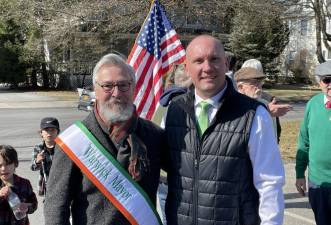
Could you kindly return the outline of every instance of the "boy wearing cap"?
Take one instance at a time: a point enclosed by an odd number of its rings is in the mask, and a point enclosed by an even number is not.
[[[31,171],[35,171],[39,170],[40,172],[38,186],[38,193],[40,196],[44,196],[46,192],[46,184],[49,174],[52,163],[52,159],[54,154],[55,139],[59,133],[60,129],[59,127],[59,123],[57,119],[53,117],[46,117],[41,120],[40,126],[40,130],[39,132],[42,138],[42,142],[34,147],[32,160]]]
[[[308,194],[310,203],[315,216],[316,224],[319,225],[331,225],[331,144],[330,140],[331,128],[331,61],[328,61],[317,66],[315,70],[316,79],[322,91],[322,93],[315,95],[307,104],[305,110],[304,118],[302,122],[298,139],[298,146],[296,158],[296,182],[295,184],[298,192],[303,196],[304,196],[307,189],[307,182],[309,190]],[[305,177],[305,171],[308,166],[308,182]]]

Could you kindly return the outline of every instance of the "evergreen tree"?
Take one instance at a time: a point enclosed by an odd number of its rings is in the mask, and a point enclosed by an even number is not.
[[[277,62],[275,60],[282,52],[288,42],[289,32],[287,25],[282,20],[280,16],[280,8],[274,7],[274,3],[268,7],[268,3],[272,2],[266,1],[263,9],[259,7],[253,7],[249,9],[240,11],[235,17],[233,21],[232,31],[229,38],[229,47],[239,61],[238,65],[242,63],[246,60],[253,58],[260,60],[262,63],[266,73],[271,76],[277,76]]]

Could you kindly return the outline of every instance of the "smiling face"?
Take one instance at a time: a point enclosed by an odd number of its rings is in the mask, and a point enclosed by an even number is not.
[[[0,154],[0,177],[3,182],[8,183],[6,182],[12,183],[13,177],[14,171],[15,173],[16,166],[14,162],[9,164],[5,161],[3,157]]]
[[[198,37],[191,41],[187,48],[186,57],[186,61],[185,70],[187,74],[191,77],[197,93],[201,98],[206,99],[214,96],[224,88],[225,84],[225,73],[227,69],[227,62],[225,56],[223,47],[220,41],[210,36],[203,35]]]

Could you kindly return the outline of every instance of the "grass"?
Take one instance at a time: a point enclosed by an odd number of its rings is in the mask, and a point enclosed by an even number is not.
[[[293,121],[288,121],[281,123],[282,130],[280,140],[279,146],[283,160],[286,161],[292,161],[295,159],[297,147],[297,139],[299,132],[301,121],[297,120]]]
[[[313,86],[297,86],[290,85],[292,86],[286,85],[288,86],[282,85],[284,86],[269,88],[271,89],[263,89],[267,92],[272,95],[277,97],[277,99],[281,102],[291,103],[302,102],[306,102],[313,96],[320,92],[320,88]]]

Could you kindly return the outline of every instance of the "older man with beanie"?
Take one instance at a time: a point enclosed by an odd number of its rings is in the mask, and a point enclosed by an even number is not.
[[[306,187],[308,183],[309,190],[308,194],[310,203],[314,213],[316,222],[317,225],[331,225],[331,144],[330,140],[331,130],[331,61],[327,61],[317,66],[315,70],[315,77],[323,93],[318,94],[308,101],[304,114],[304,118],[302,122],[298,139],[298,146],[296,158],[296,187],[299,193],[304,196],[307,189]],[[308,166],[308,181],[305,179],[305,171]]]
[[[168,225],[259,225],[281,225],[283,220],[284,202],[282,188],[284,181],[284,170],[274,133],[270,127],[272,123],[269,113],[261,103],[237,92],[234,88],[230,78],[226,76],[227,64],[223,45],[220,40],[208,35],[201,35],[194,38],[187,47],[186,56],[185,72],[190,76],[194,85],[194,89],[173,99],[170,103],[167,113],[165,128],[167,140],[169,146],[170,162],[168,166],[168,182],[169,190],[166,202],[166,216]]]
[[[70,225],[69,219],[71,214],[72,224],[83,225],[124,225],[135,224],[158,225],[159,218],[155,212],[156,194],[159,181],[161,150],[163,146],[163,130],[151,122],[138,117],[133,102],[133,97],[135,85],[135,74],[133,69],[121,56],[114,54],[108,54],[101,58],[93,70],[93,82],[96,99],[95,109],[81,122],[77,122],[68,128],[58,136],[53,165],[47,186],[48,190],[44,212],[46,225]]]

